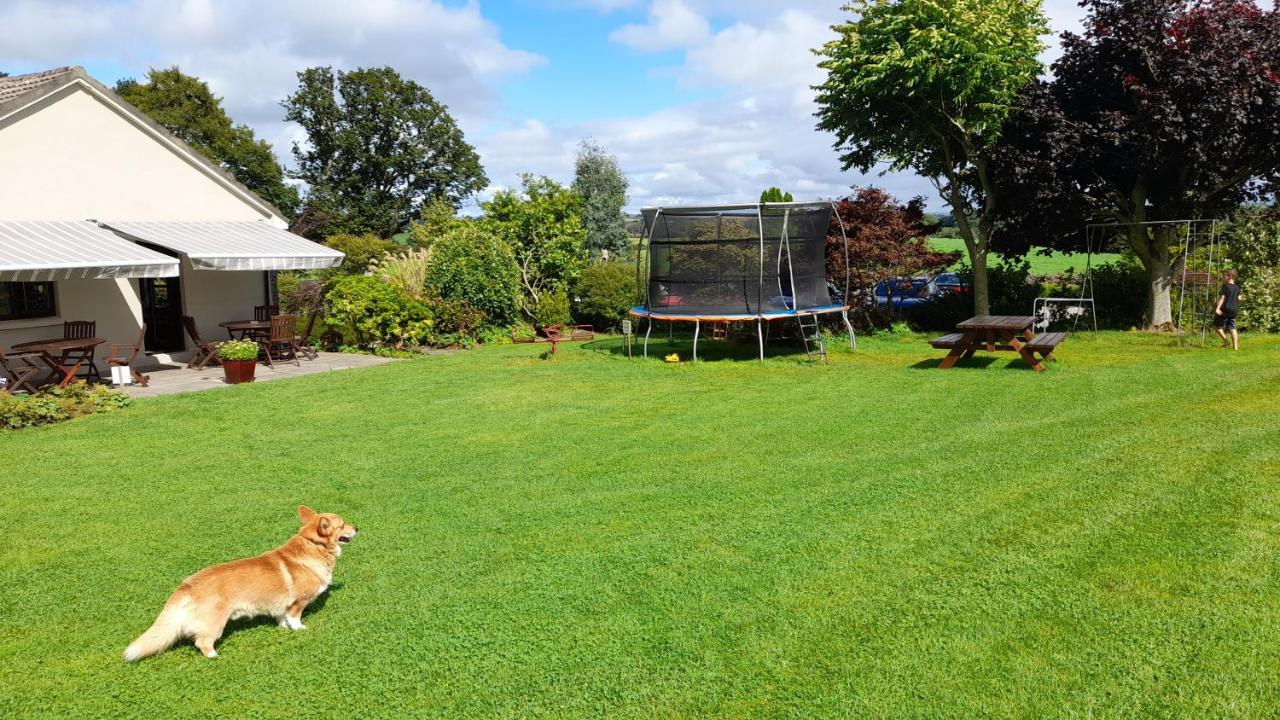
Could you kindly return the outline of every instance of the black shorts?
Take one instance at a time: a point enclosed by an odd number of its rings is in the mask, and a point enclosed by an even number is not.
[[[1221,314],[1215,314],[1214,319],[1214,325],[1222,330],[1232,331],[1236,330],[1236,322],[1237,312],[1224,310]]]

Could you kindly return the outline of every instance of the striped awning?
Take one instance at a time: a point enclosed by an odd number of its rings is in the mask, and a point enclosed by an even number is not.
[[[169,249],[188,257],[193,267],[202,270],[239,271],[266,270],[297,270],[331,268],[340,265],[344,257],[343,253],[259,221],[183,222],[137,222],[105,220],[101,223],[136,240]]]
[[[103,279],[161,277],[174,277],[179,275],[179,260],[135,244],[90,221],[74,221],[0,221],[0,281],[45,281],[82,278]]]

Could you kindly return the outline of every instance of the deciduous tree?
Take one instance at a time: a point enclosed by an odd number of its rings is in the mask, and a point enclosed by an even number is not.
[[[285,173],[268,142],[257,138],[248,126],[234,124],[224,109],[221,98],[215,96],[205,82],[173,68],[148,71],[145,82],[129,79],[119,80],[114,91],[163,127],[226,170],[237,180],[289,217],[293,216],[299,205],[299,191],[287,182]]]
[[[1272,194],[1280,177],[1280,14],[1245,0],[1084,0],[1088,13],[1083,34],[1063,34],[1063,55],[1053,66],[1053,81],[1035,83],[1026,90],[995,157],[1014,201],[1004,206],[1002,243],[1024,247],[1032,241],[1079,248],[1081,224],[1089,220],[1126,222],[1125,237],[1148,274],[1147,323],[1158,328],[1172,323],[1170,295],[1180,261],[1176,227],[1139,223],[1220,216],[1242,203]]]
[[[444,104],[439,103],[426,88],[387,67],[334,72],[330,67],[316,67],[298,73],[299,89],[283,102],[287,120],[297,122],[307,134],[307,143],[293,145],[299,177],[311,186],[307,201],[324,235],[337,231],[391,235],[418,216],[423,204],[436,197],[455,204],[485,187],[488,182],[474,148],[468,143]]]
[[[930,180],[953,210],[974,270],[975,311],[983,315],[989,310],[986,269],[1000,199],[988,160],[988,152],[994,144],[1020,90],[1039,73],[1040,36],[1048,29],[1038,0],[861,0],[849,7],[859,19],[835,27],[840,36],[819,50],[828,79],[817,88],[819,128],[834,133],[844,168],[856,167],[865,172],[887,163],[889,170],[911,169]]]
[[[482,204],[484,215],[480,226],[500,237],[511,247],[520,270],[522,294],[521,309],[528,320],[536,319],[538,306],[547,293],[566,290],[586,264],[585,231],[582,221],[582,197],[547,177],[523,175],[521,188],[498,191],[492,200]]]

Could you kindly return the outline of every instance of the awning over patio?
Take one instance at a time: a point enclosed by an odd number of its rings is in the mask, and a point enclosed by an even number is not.
[[[139,246],[91,222],[81,221],[0,221],[0,281],[44,281],[85,278],[96,279],[174,277],[179,274],[179,263],[176,259]]]
[[[104,220],[103,224],[136,240],[173,250],[189,258],[194,268],[204,270],[236,271],[321,269],[339,266],[344,258],[343,253],[259,221],[191,222],[135,222]]]

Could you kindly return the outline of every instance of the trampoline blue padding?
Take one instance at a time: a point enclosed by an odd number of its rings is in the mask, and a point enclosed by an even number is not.
[[[842,312],[849,308],[844,305],[834,304],[793,310],[772,311],[759,314],[680,313],[677,308],[652,311],[642,306],[633,307],[628,313],[634,316],[659,320],[697,322],[701,321],[714,322],[722,322],[781,319]]]

